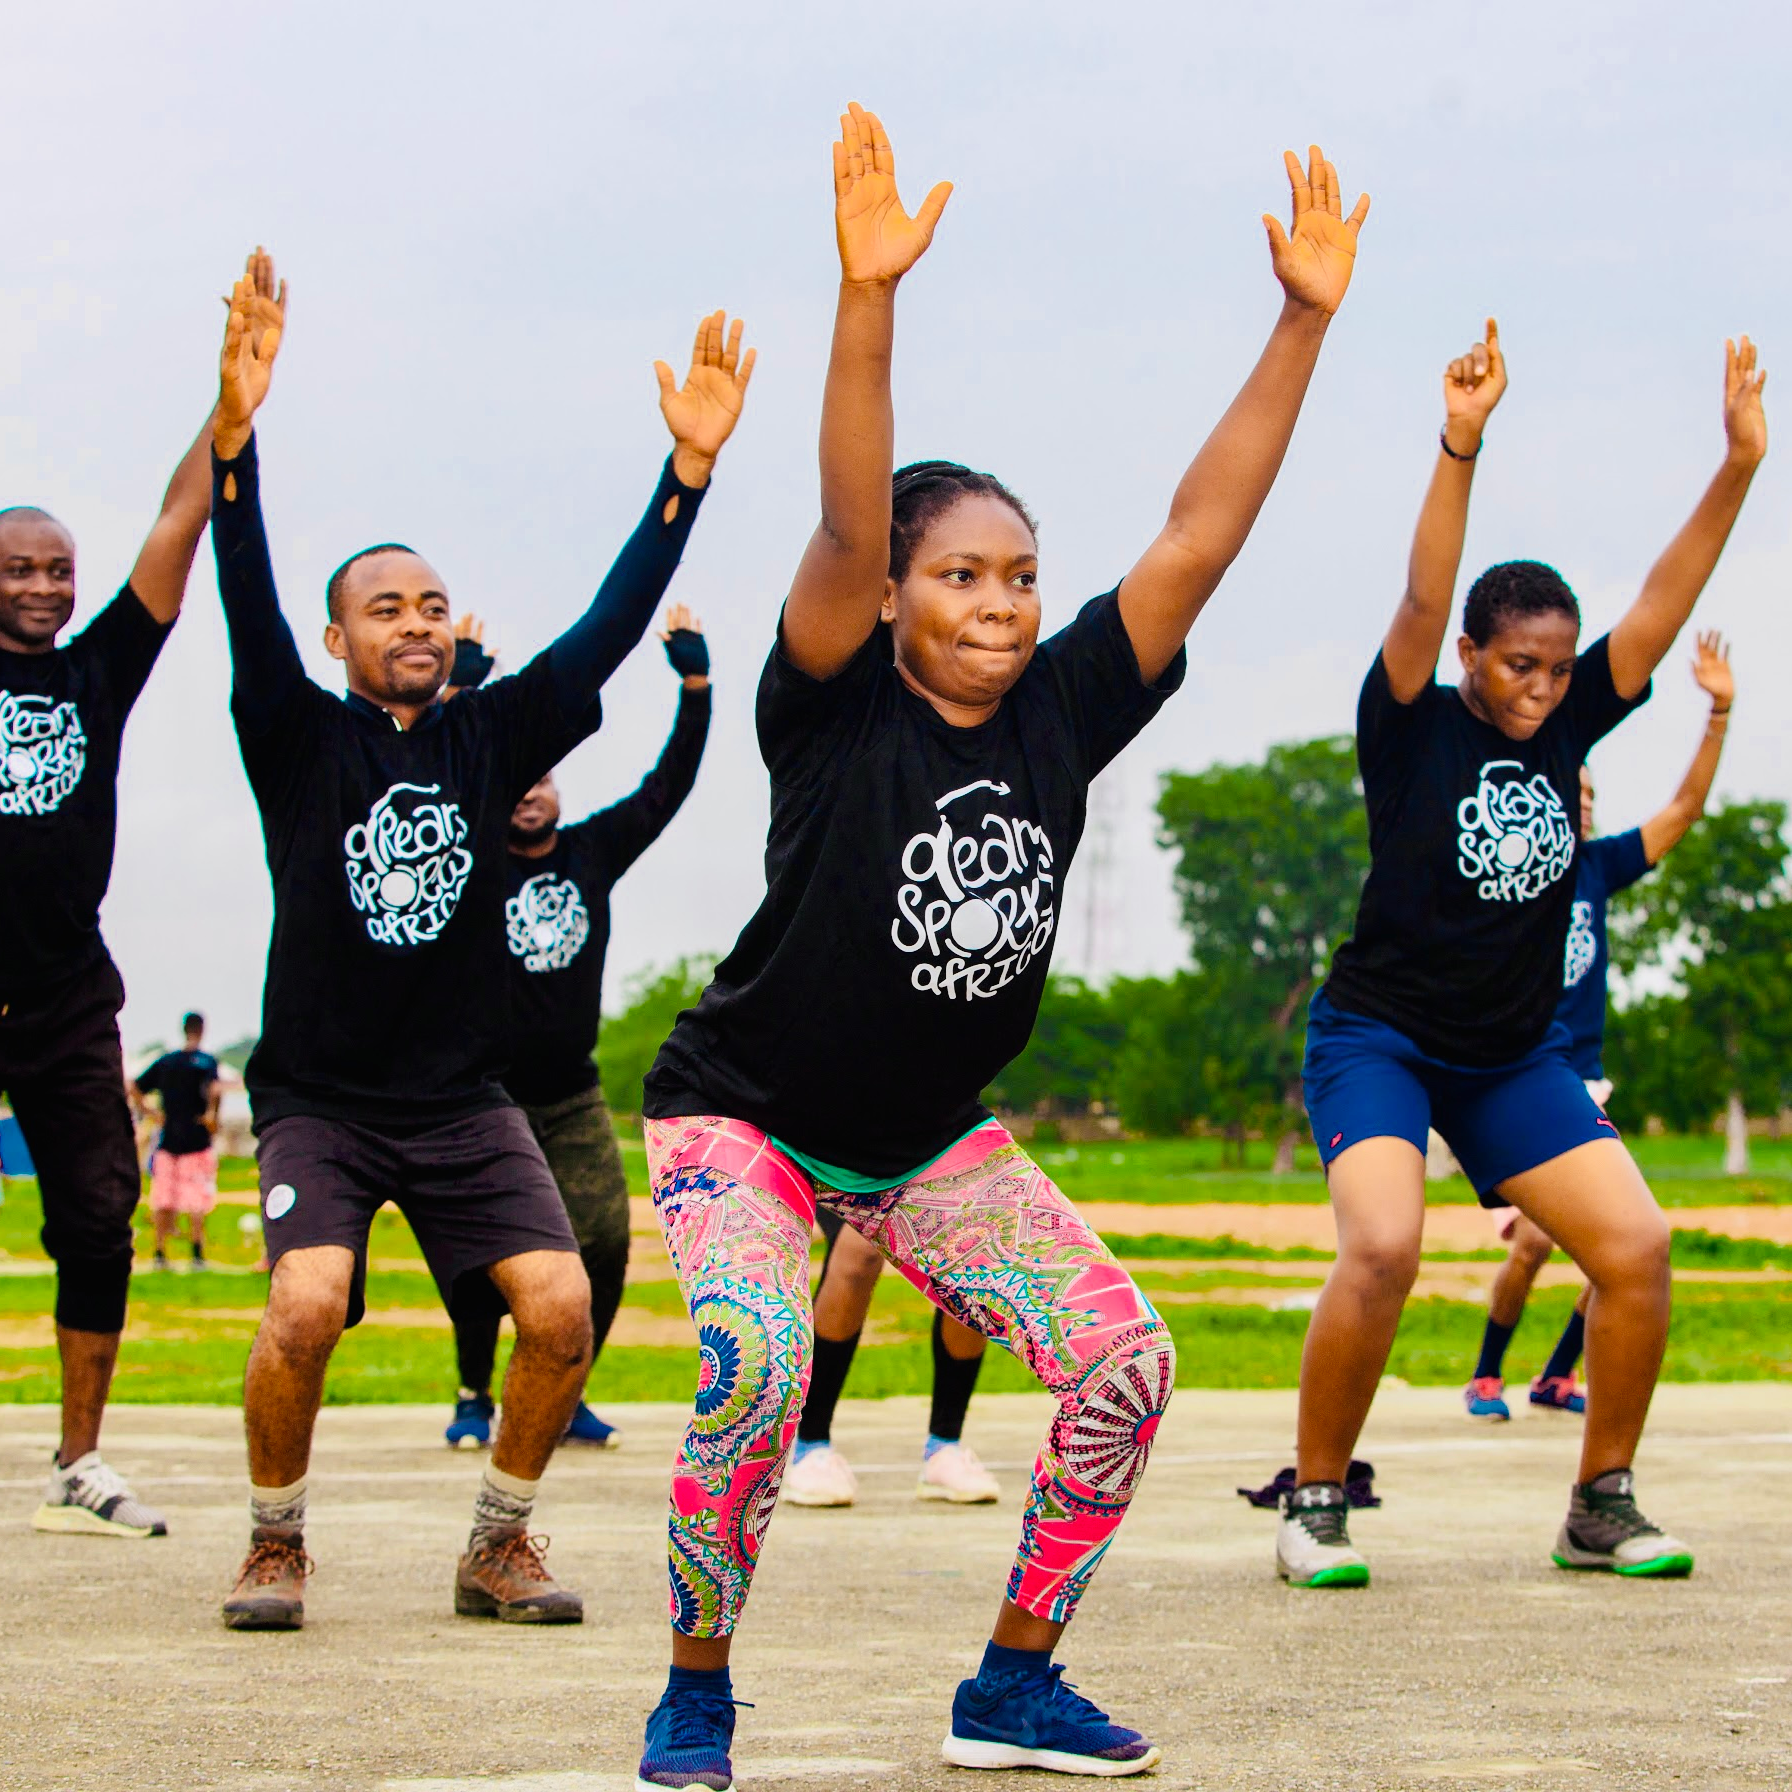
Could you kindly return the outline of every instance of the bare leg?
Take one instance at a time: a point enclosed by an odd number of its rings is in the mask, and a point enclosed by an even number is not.
[[[62,1377],[61,1403],[62,1441],[57,1460],[64,1467],[98,1447],[100,1428],[119,1349],[121,1333],[96,1333],[71,1329],[58,1324],[56,1330]]]
[[[877,1248],[849,1225],[842,1230],[829,1253],[824,1273],[814,1301],[814,1324],[816,1336],[839,1341],[856,1336],[864,1326],[884,1258]]]
[[[1601,1139],[1575,1148],[1506,1182],[1499,1192],[1569,1252],[1590,1282],[1586,1343],[1589,1394],[1579,1478],[1585,1484],[1611,1469],[1631,1466],[1655,1386],[1666,1341],[1671,1299],[1668,1224],[1627,1150],[1616,1140]]]
[[[983,1335],[948,1315],[942,1313],[942,1341],[948,1354],[956,1360],[967,1362],[981,1357],[986,1353],[987,1341]]]
[[[1508,1255],[1498,1271],[1489,1297],[1489,1316],[1497,1324],[1510,1329],[1517,1325],[1536,1278],[1554,1250],[1554,1241],[1521,1213],[1516,1221]]]
[[[522,1253],[490,1266],[489,1275],[510,1306],[517,1336],[502,1388],[502,1421],[492,1449],[492,1465],[502,1472],[526,1480],[539,1480],[566,1429],[580,1397],[592,1354],[589,1280],[579,1256],[569,1251],[542,1250]]]
[[[1310,1321],[1302,1356],[1297,1444],[1298,1482],[1342,1482],[1386,1363],[1404,1304],[1419,1267],[1424,1211],[1424,1157],[1408,1142],[1391,1136],[1364,1140],[1341,1153],[1329,1167],[1328,1183],[1339,1235],[1339,1252]]]
[[[155,1252],[159,1255],[165,1254],[168,1242],[178,1231],[178,1215],[173,1209],[152,1209],[152,1220]]]
[[[273,1269],[266,1309],[251,1351],[244,1384],[244,1417],[252,1486],[284,1487],[300,1481],[307,1473],[313,1430],[324,1387],[327,1364],[344,1327],[355,1258],[346,1246],[324,1245],[290,1251],[280,1258]]]

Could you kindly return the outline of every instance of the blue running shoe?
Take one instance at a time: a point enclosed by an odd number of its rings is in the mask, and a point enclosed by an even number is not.
[[[1030,1767],[1072,1774],[1118,1777],[1143,1772],[1157,1765],[1162,1751],[1136,1731],[1111,1723],[1105,1713],[1063,1680],[1063,1665],[1054,1663],[1042,1672],[984,1673],[960,1683],[953,1704],[951,1728],[941,1747],[946,1762],[968,1768],[999,1769]]]
[[[445,1432],[446,1443],[453,1448],[483,1449],[489,1447],[495,1407],[490,1394],[474,1394],[463,1388],[459,1391],[453,1420]]]
[[[1586,1407],[1585,1395],[1579,1389],[1576,1376],[1572,1373],[1565,1376],[1540,1376],[1531,1385],[1528,1402],[1535,1407],[1541,1407],[1573,1414],[1584,1414]]]
[[[581,1400],[562,1439],[566,1443],[585,1445],[606,1450],[619,1448],[623,1437],[618,1429],[601,1420],[585,1402]]]
[[[1504,1382],[1498,1377],[1476,1377],[1463,1392],[1467,1413],[1472,1418],[1506,1421],[1511,1417],[1509,1406],[1503,1396]]]
[[[736,1704],[725,1676],[717,1689],[669,1686],[647,1721],[644,1751],[636,1779],[636,1792],[680,1792],[686,1788],[703,1788],[710,1792],[729,1792],[734,1780],[730,1752],[734,1732]]]

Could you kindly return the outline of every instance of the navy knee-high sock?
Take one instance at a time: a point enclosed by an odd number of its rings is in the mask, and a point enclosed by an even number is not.
[[[1584,1346],[1584,1316],[1578,1311],[1574,1311],[1542,1372],[1542,1378],[1566,1378],[1574,1374]]]

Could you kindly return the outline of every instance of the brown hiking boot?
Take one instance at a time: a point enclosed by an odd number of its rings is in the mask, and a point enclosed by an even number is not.
[[[582,1623],[584,1606],[580,1594],[560,1586],[544,1566],[548,1539],[517,1531],[481,1538],[476,1532],[458,1565],[454,1604],[458,1614],[493,1618],[512,1623]]]
[[[252,1531],[251,1546],[234,1588],[221,1610],[228,1628],[251,1630],[297,1629],[303,1627],[303,1595],[307,1576],[315,1566],[304,1550],[301,1534],[255,1527]]]

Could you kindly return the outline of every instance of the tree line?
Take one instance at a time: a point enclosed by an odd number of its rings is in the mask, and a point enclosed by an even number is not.
[[[987,1093],[992,1104],[1012,1112],[1074,1115],[1099,1106],[1139,1133],[1168,1135],[1203,1129],[1242,1144],[1251,1135],[1278,1140],[1278,1164],[1291,1168],[1295,1142],[1306,1135],[1299,1083],[1308,1001],[1351,924],[1368,861],[1367,826],[1351,738],[1341,735],[1272,747],[1261,761],[1164,775],[1156,806],[1160,844],[1174,856],[1174,880],[1190,965],[1169,977],[1117,978],[1100,987],[1071,976],[1052,977],[1030,1046]],[[1612,1118],[1631,1130],[1653,1117],[1675,1131],[1699,1130],[1728,1113],[1734,1168],[1747,1114],[1779,1114],[1792,1094],[1792,895],[1784,803],[1752,800],[1716,808],[1652,874],[1613,901],[1610,943],[1622,983],[1608,1023],[1607,1068],[1615,1083]],[[679,1010],[697,999],[713,964],[687,959],[636,980],[624,1009],[605,1021],[599,1057],[616,1107],[637,1105],[641,1080]]]

